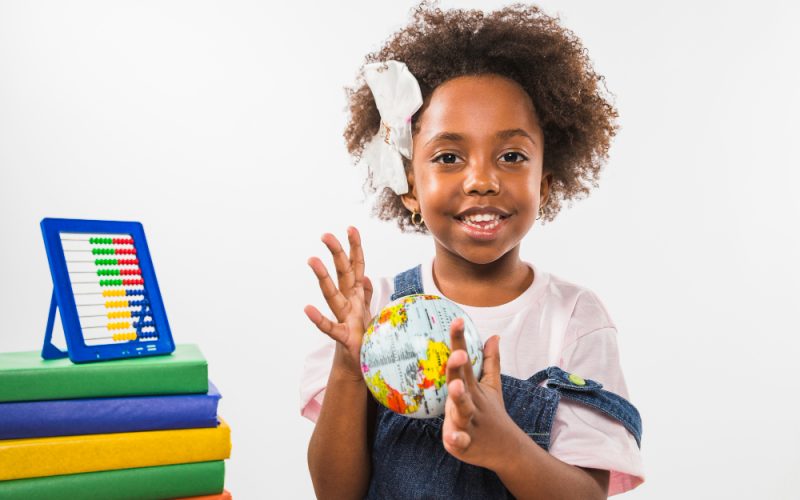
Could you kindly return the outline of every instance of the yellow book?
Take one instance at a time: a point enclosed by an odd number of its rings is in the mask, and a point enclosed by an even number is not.
[[[203,428],[103,434],[0,440],[0,481],[7,480],[89,472],[221,460],[228,458],[231,450],[230,427],[220,418],[220,425],[215,428]]]

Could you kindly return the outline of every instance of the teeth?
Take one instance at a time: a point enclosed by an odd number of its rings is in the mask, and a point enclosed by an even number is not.
[[[484,230],[489,230],[494,228],[500,223],[499,218],[493,221],[488,224],[480,225],[470,220],[464,219],[464,223],[469,226],[477,229]]]
[[[481,222],[496,221],[500,219],[500,216],[496,214],[474,214],[476,215],[471,215],[464,217],[464,220],[470,222]]]

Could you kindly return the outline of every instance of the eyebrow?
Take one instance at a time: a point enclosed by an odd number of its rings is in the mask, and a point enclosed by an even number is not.
[[[517,136],[527,137],[532,143],[536,144],[536,142],[532,136],[527,132],[522,129],[518,128],[514,129],[505,130],[501,131],[496,134],[496,137],[502,139],[506,139]]]
[[[511,129],[499,131],[494,135],[499,139],[508,139],[517,136],[527,137],[532,143],[536,144],[535,140],[529,133],[522,129],[518,128],[514,129]],[[463,135],[453,132],[442,132],[437,134],[426,143],[426,146],[436,141],[444,140],[443,141],[461,142],[465,139]]]

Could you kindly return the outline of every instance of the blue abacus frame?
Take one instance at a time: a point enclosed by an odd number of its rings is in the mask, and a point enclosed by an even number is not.
[[[40,222],[54,287],[51,301],[42,353],[43,359],[55,359],[69,357],[72,362],[77,363],[125,358],[171,354],[175,348],[142,225],[138,222],[110,221],[74,219],[45,218]],[[106,345],[86,346],[68,272],[65,254],[61,240],[61,233],[106,234],[128,234],[133,238],[140,268],[150,302],[150,306],[158,337],[153,340],[138,340]],[[56,307],[59,310],[68,352],[62,351],[52,344],[52,331],[54,324]]]

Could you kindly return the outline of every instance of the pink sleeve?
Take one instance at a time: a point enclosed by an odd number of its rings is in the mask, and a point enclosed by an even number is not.
[[[644,481],[644,471],[639,449],[633,436],[617,421],[597,411],[579,403],[562,398],[555,415],[551,433],[550,453],[563,462],[582,467],[610,470],[609,496],[625,492],[636,487]],[[580,336],[562,350],[561,369],[603,384],[604,389],[629,399],[628,393],[619,360],[615,327],[604,327]]]
[[[306,359],[300,385],[301,407],[301,415],[316,423],[319,415],[329,374],[331,369],[335,347],[334,341],[326,337],[324,343],[310,353]]]

